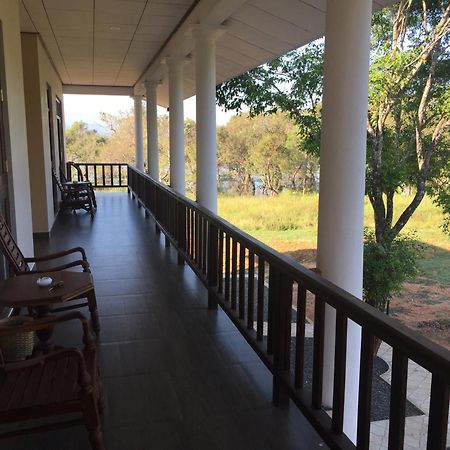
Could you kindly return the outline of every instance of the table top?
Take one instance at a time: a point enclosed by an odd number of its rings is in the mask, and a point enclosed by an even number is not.
[[[94,288],[92,276],[90,273],[83,272],[61,271],[56,272],[50,272],[43,274],[37,274],[30,272],[23,275],[16,276],[0,282],[0,306],[4,306],[16,308],[32,306],[38,306],[64,302],[77,298],[81,295],[90,291]],[[53,279],[53,283],[57,283],[63,280],[64,285],[50,291],[48,286],[44,287],[38,286],[36,282],[38,278],[43,276],[48,276]]]

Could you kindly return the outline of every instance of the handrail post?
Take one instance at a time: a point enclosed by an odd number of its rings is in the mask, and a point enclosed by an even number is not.
[[[285,407],[289,406],[289,394],[284,384],[284,378],[290,374],[290,360],[292,304],[292,280],[280,270],[272,265],[270,268],[270,282],[273,283],[272,290],[269,286],[269,300],[273,309],[273,332],[272,336],[273,346],[273,403],[277,406]]]
[[[217,300],[215,295],[214,290],[217,286],[218,282],[218,228],[211,222],[209,222],[207,232],[208,233],[207,238],[208,251],[207,256],[207,272],[208,294],[208,309],[217,309]]]

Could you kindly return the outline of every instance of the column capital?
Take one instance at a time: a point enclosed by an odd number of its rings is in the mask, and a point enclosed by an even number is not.
[[[138,100],[142,100],[143,96],[142,94],[132,94],[134,95],[130,95],[130,99],[131,98],[136,101]]]
[[[146,92],[144,93],[146,94],[145,97],[148,98],[148,97],[151,93],[154,95],[156,95],[156,91],[158,87],[158,86],[162,84],[161,80],[145,80],[145,81],[143,84],[144,87]]]
[[[177,69],[181,69],[186,63],[190,62],[190,58],[184,55],[174,54],[170,55],[168,55],[164,58],[164,62],[169,69],[170,70]]]
[[[213,27],[203,24],[194,24],[191,28],[192,35],[195,41],[205,41],[214,42],[227,31],[226,27],[222,25]]]
[[[163,82],[159,79],[157,80],[145,80],[143,84],[145,88],[149,89],[150,88],[155,88],[159,86]]]

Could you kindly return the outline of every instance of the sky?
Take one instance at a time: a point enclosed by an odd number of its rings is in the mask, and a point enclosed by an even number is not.
[[[89,124],[89,127],[95,129],[101,133],[106,131],[102,126],[100,119],[100,112],[105,112],[115,114],[133,109],[134,100],[127,96],[86,95],[64,94],[64,106],[65,124],[66,128],[70,127],[74,121],[83,121]],[[195,120],[195,96],[184,101],[184,107],[185,117]],[[217,106],[216,113],[217,126],[226,124],[230,117],[234,115],[234,112],[225,112]],[[158,107],[158,115],[167,114],[166,108]]]

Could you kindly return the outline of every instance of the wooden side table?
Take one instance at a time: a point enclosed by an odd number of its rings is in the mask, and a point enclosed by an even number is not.
[[[16,308],[31,308],[35,310],[38,317],[43,317],[47,315],[51,312],[51,305],[62,303],[82,297],[87,298],[94,331],[97,335],[100,330],[99,320],[94,285],[91,273],[83,272],[60,271],[56,272],[50,272],[46,275],[52,278],[54,283],[62,283],[64,284],[50,291],[49,286],[43,287],[37,285],[37,280],[43,274],[35,274],[32,272],[22,275],[10,278],[0,282],[0,306]],[[52,330],[43,330],[37,334],[43,350],[48,352],[51,348],[51,340]]]

